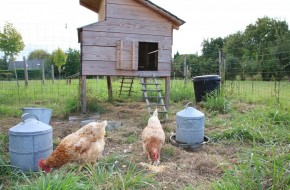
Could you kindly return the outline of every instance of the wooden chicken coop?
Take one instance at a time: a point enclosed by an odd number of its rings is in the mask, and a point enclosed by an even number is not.
[[[109,98],[112,98],[112,90],[111,77],[115,76],[124,77],[140,77],[143,81],[144,90],[146,93],[146,77],[153,77],[160,78],[165,80],[165,107],[169,108],[170,88],[170,80],[172,65],[173,29],[178,30],[181,25],[186,23],[174,15],[153,3],[148,0],[80,0],[80,5],[85,7],[98,14],[98,22],[78,28],[78,36],[81,49],[81,93],[82,111],[86,112],[86,76],[106,76],[108,86]]]

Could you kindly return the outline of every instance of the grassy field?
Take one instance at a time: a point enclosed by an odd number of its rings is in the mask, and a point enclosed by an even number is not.
[[[177,188],[166,185],[167,189],[180,189],[184,190],[203,189],[235,189],[253,189],[262,190],[266,189],[279,190],[290,189],[290,167],[289,163],[290,157],[290,115],[289,111],[290,99],[290,86],[288,82],[277,83],[273,82],[227,81],[219,96],[209,96],[206,101],[195,106],[206,114],[205,129],[211,138],[211,146],[235,148],[237,151],[232,154],[226,154],[222,152],[218,155],[225,160],[216,163],[216,167],[221,169],[222,173],[212,180],[206,181],[201,180],[197,184],[182,182]],[[77,171],[78,165],[70,165],[50,174],[46,175],[41,172],[23,173],[15,170],[9,165],[8,142],[7,133],[0,133],[0,189],[123,189],[164,189],[164,184],[169,183],[160,181],[160,175],[140,169],[134,161],[122,154],[111,155],[102,159],[96,167],[87,166],[81,172]],[[18,118],[21,114],[20,107],[35,106],[53,108],[53,116],[63,118],[80,110],[78,98],[78,80],[73,80],[71,85],[66,85],[65,81],[56,81],[52,85],[49,80],[44,86],[40,81],[31,81],[26,88],[22,82],[19,88],[15,82],[0,82],[0,116],[1,125],[14,117]],[[107,92],[106,81],[102,79],[90,79],[87,83],[88,108],[90,112],[106,112],[104,105],[109,104],[113,107],[119,105],[114,102],[124,102],[128,104],[141,101],[140,82],[136,80],[132,97],[123,96],[118,97],[119,80],[113,80],[114,101],[107,103]],[[181,80],[173,80],[171,84],[171,107],[169,113],[169,119],[174,124],[174,117],[177,110],[190,101],[195,102],[192,80],[186,84]],[[138,143],[138,138],[133,131],[121,141],[116,141],[120,146],[124,143]],[[177,149],[167,146],[161,154],[167,156],[168,160],[173,159]],[[142,121],[136,119],[136,123],[140,122],[142,127],[147,120]],[[188,165],[179,165],[184,168],[186,173]],[[198,153],[188,153],[190,158]],[[121,117],[128,118],[125,111]],[[214,149],[209,152],[217,152],[221,149]],[[166,127],[166,133],[172,131]],[[175,181],[174,177],[170,180]]]
[[[225,86],[226,96],[231,96],[231,97],[253,102],[274,101],[289,107],[290,105],[290,82],[288,81],[277,82],[271,81],[266,81],[268,82],[262,81],[226,81]]]
[[[72,80],[72,84],[67,85],[65,80],[56,80],[53,84],[52,81],[47,81],[44,86],[40,81],[30,81],[29,86],[25,86],[23,81],[20,81],[20,86],[18,87],[16,81],[0,82],[0,113],[17,116],[21,115],[21,107],[37,107],[42,106],[54,109],[53,114],[60,115],[64,115],[72,111],[80,110],[78,101],[79,93],[79,80]],[[107,85],[106,80],[102,79],[89,79],[87,82],[87,91],[88,107],[92,102],[102,101],[106,101],[108,96]],[[176,102],[185,99],[189,99],[194,100],[193,86],[190,82],[184,86],[183,81],[172,81],[171,86],[171,101]],[[138,101],[142,99],[141,89],[141,85],[139,84],[139,80],[135,79],[133,90],[135,92],[129,99]],[[128,95],[121,95],[119,98],[119,87],[120,83],[118,79],[114,79],[113,82],[113,95],[115,99],[128,99]]]
[[[28,86],[24,86],[24,81],[20,81],[18,88],[16,81],[4,81],[0,82],[0,115],[9,115],[20,116],[22,107],[29,107],[33,106],[38,107],[40,106],[54,109],[54,114],[59,115],[64,115],[71,112],[80,110],[79,99],[79,81],[75,78],[70,85],[67,85],[65,80],[57,80],[53,83],[47,80],[44,86],[41,81],[30,81]],[[274,82],[252,81],[228,81],[222,85],[225,97],[238,99],[249,102],[277,102],[286,107],[290,106],[290,82]],[[189,81],[185,84],[183,80],[171,80],[171,87],[170,100],[172,103],[184,100],[195,101],[193,86],[192,81]],[[98,101],[107,101],[107,87],[106,80],[102,79],[89,79],[87,82],[87,92],[88,106],[91,102]],[[134,100],[138,101],[142,99],[141,88],[139,82],[136,78],[133,87],[133,91],[132,95],[129,99]],[[119,96],[119,81],[116,77],[113,81],[113,95],[115,99],[127,99],[129,98],[125,95]],[[162,79],[160,82],[164,82]]]

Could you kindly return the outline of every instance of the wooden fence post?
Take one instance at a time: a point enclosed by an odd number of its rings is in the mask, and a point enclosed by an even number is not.
[[[52,83],[54,83],[54,65],[51,65],[51,75]]]
[[[42,84],[45,84],[45,75],[44,66],[44,62],[42,62]]]
[[[28,69],[27,71],[28,67],[27,69],[28,66],[25,56],[23,56],[24,71],[25,81],[25,86],[28,86]]]
[[[222,59],[221,52],[219,49],[219,76],[222,77]]]
[[[187,83],[188,75],[187,68],[188,70],[186,59],[186,55],[184,55],[183,58],[183,63],[184,71],[183,76],[184,74],[184,83],[186,84]]]
[[[225,63],[223,51],[220,50],[219,53],[219,75],[221,78],[221,83],[223,83],[225,79]]]
[[[15,62],[16,61],[13,61],[14,69],[16,79],[17,83],[18,88],[19,87],[19,83],[16,69]]]

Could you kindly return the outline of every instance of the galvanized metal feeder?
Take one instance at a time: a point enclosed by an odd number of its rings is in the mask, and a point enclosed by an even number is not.
[[[192,107],[188,107],[188,106],[191,102],[184,107],[186,108],[176,113],[176,134],[171,135],[170,138],[172,144],[178,146],[185,148],[189,148],[193,149],[201,147],[205,143],[209,142],[209,138],[204,135],[204,113],[201,112]]]
[[[9,129],[9,145],[10,161],[11,165],[24,171],[28,171],[30,170],[34,171],[38,171],[38,160],[42,158],[44,159],[48,157],[52,153],[53,149],[52,131],[52,127],[38,120],[36,116],[26,113],[21,116],[22,122],[15,126]]]
[[[52,109],[45,108],[29,107],[26,107],[22,108],[23,113],[29,113],[37,117],[38,120],[44,123],[49,125],[49,124],[51,117],[52,113]]]

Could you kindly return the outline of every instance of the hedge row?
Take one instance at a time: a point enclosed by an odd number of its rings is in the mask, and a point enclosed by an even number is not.
[[[4,70],[0,70],[0,80],[12,80],[16,78],[15,76],[15,72],[13,71]],[[42,74],[40,70],[28,70],[28,78],[32,80],[40,79],[42,78]],[[16,69],[18,80],[25,80],[24,70],[22,69],[18,69],[17,71]]]

